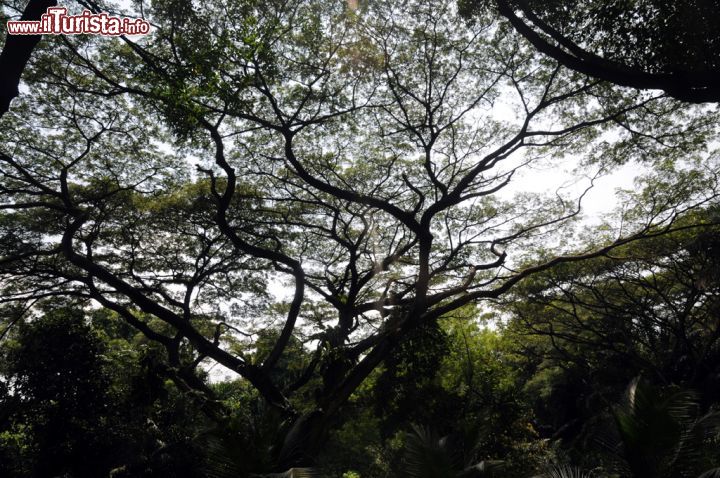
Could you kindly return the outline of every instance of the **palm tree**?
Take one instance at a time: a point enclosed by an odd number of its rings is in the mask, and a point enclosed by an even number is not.
[[[411,432],[406,435],[404,468],[403,473],[407,478],[472,478],[491,477],[496,470],[502,466],[502,461],[475,461],[472,451],[467,455],[458,437],[450,435],[441,437],[428,428],[413,425]]]
[[[617,470],[621,475],[636,478],[694,478],[699,476],[703,478],[720,477],[720,468],[707,469],[717,464],[720,429],[720,412],[711,412],[701,415],[698,397],[695,392],[684,390],[664,391],[645,382],[638,377],[631,382],[620,405],[613,410],[616,437],[610,449],[615,458]]]

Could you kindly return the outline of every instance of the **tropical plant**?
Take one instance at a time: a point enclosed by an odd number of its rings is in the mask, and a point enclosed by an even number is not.
[[[470,446],[457,435],[439,436],[429,428],[413,424],[412,431],[407,434],[405,444],[405,458],[402,473],[409,478],[467,478],[493,476],[503,465],[503,461],[491,460],[475,461],[472,444]]]
[[[622,403],[613,410],[616,438],[614,442],[606,442],[611,453],[618,459],[615,463],[618,473],[635,478],[658,478],[711,476],[716,472],[719,458],[717,452],[720,441],[720,413],[716,411],[701,413],[698,395],[691,391],[674,388],[664,389],[654,387],[639,377],[629,384]]]
[[[533,478],[592,478],[596,476],[593,472],[585,472],[579,468],[566,465],[554,465],[542,474]]]

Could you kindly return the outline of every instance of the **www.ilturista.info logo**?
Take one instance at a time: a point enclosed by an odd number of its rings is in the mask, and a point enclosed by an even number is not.
[[[93,13],[86,9],[80,15],[68,15],[65,7],[49,7],[39,21],[11,20],[7,22],[7,30],[10,35],[77,34],[92,34],[112,36],[127,35],[143,35],[150,32],[150,24],[142,19],[126,18],[111,16],[107,13]]]

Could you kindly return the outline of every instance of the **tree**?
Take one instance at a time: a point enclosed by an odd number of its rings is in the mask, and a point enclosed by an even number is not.
[[[636,88],[664,90],[667,94],[680,100],[696,103],[720,101],[720,65],[717,50],[720,39],[720,32],[712,20],[720,11],[720,3],[713,0],[689,0],[669,2],[649,0],[638,2],[612,1],[585,2],[581,5],[564,1],[500,0],[491,3],[471,0],[460,3],[470,16],[492,4],[535,48],[567,67],[584,74],[620,85]]]
[[[718,281],[718,231],[713,227],[699,234],[675,234],[616,250],[614,254],[578,265],[560,266],[535,277],[514,291],[516,301],[508,306],[513,316],[508,330],[519,337],[518,343],[525,343],[524,355],[544,363],[544,367],[560,366],[585,382],[572,393],[577,398],[595,394],[595,400],[611,400],[614,393],[635,375],[641,373],[663,385],[675,384],[701,391],[707,404],[720,390],[717,375],[720,365],[718,350],[719,330],[717,293]],[[686,221],[710,220],[718,213],[715,207]]]
[[[188,397],[168,390],[163,380],[158,378],[152,364],[153,348],[136,340],[135,334],[116,335],[111,341],[101,326],[112,323],[106,310],[86,316],[77,304],[56,301],[44,303],[33,320],[16,328],[0,350],[2,387],[9,391],[0,401],[0,455],[4,455],[0,470],[7,477],[40,476],[66,476],[79,477],[114,476],[200,476],[194,462],[201,462],[203,456],[189,438],[205,425],[199,412],[191,407]]]
[[[557,468],[541,476],[554,477],[593,476],[599,469],[603,476],[642,478],[673,476],[700,478],[711,478],[719,473],[717,451],[720,428],[720,416],[717,411],[701,413],[697,393],[676,387],[658,387],[651,385],[640,377],[636,377],[629,384],[620,403],[613,406],[609,414],[611,426],[597,437],[598,444],[602,446],[605,456],[610,459],[604,467],[597,467],[589,474],[583,473],[580,469],[566,466]]]
[[[320,458],[320,469],[329,476],[336,476],[349,469],[364,477],[399,476],[425,469],[429,472],[436,469],[429,463],[437,459],[446,465],[464,469],[469,476],[482,471],[476,465],[500,460],[504,462],[502,472],[509,476],[529,476],[552,456],[552,450],[539,440],[533,428],[533,414],[519,379],[511,346],[499,332],[478,326],[471,318],[477,315],[472,306],[443,319],[430,330],[418,329],[397,347],[352,396],[348,404],[343,408],[344,424],[333,432]]]
[[[197,375],[201,363],[213,360],[241,376],[284,418],[283,443],[275,451],[276,472],[310,461],[340,417],[339,412],[366,377],[411,333],[470,303],[499,298],[522,280],[553,266],[602,256],[622,245],[698,225],[676,223],[677,215],[713,199],[714,164],[708,159],[706,171],[694,166],[693,188],[644,191],[656,206],[628,218],[615,237],[579,246],[550,239],[571,233],[584,194],[549,197],[519,195],[508,201],[497,195],[527,166],[570,153],[586,158],[582,166],[599,172],[617,162],[658,156],[670,164],[686,154],[706,157],[702,149],[716,119],[647,93],[627,94],[568,71],[538,56],[515,34],[496,28],[495,18],[469,25],[460,22],[452,2],[369,2],[360,6],[308,1],[193,4],[167,0],[143,12],[158,28],[144,41],[59,37],[36,54],[27,76],[31,89],[3,120],[2,187],[2,280],[8,299],[29,307],[41,296],[66,295],[90,299],[115,313],[164,349],[168,375],[181,388],[196,391],[210,417],[223,424],[228,411]],[[278,370],[297,340],[315,349],[292,384]],[[274,305],[266,287],[270,279],[287,281],[293,298]],[[255,341],[269,328],[274,341],[260,357],[255,352]],[[501,102],[517,110],[515,118],[499,119],[492,109]],[[543,240],[549,249],[538,255],[523,253],[528,244]],[[301,408],[292,398],[298,394],[312,397],[312,404]],[[604,143],[611,130],[618,140]]]
[[[538,420],[537,426],[543,436],[558,441],[577,464],[593,468],[606,458],[596,444],[604,428],[603,410],[616,400],[628,381],[639,374],[660,387],[698,390],[698,412],[704,412],[716,406],[718,359],[717,273],[717,228],[711,227],[701,232],[674,234],[617,249],[610,255],[580,264],[564,265],[542,273],[520,285],[507,298],[508,323],[504,332],[515,348],[528,395],[535,398],[533,404]],[[716,205],[682,220],[692,222],[711,221],[718,211]],[[651,431],[648,440],[657,439]]]
[[[18,412],[25,418],[18,421],[26,426],[39,455],[43,459],[38,460],[32,473],[41,476],[60,475],[70,470],[78,476],[91,476],[110,469],[97,451],[114,448],[104,438],[111,436],[102,429],[107,419],[109,380],[100,358],[102,352],[100,342],[82,322],[82,313],[64,310],[45,318],[39,323],[21,327],[19,335],[19,347],[10,350],[3,375],[7,375],[18,400]],[[86,445],[105,441],[105,446],[94,448]]]
[[[21,76],[34,48],[41,39],[41,35],[9,35],[6,29],[4,46],[0,54],[0,90],[0,117],[8,111],[10,103],[17,95]],[[29,0],[19,19],[25,21],[38,21],[48,8],[58,5],[56,0]]]

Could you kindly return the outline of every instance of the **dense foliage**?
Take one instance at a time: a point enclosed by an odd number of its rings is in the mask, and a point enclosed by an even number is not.
[[[497,9],[513,26],[521,34],[540,51],[567,67],[603,80],[630,87],[663,90],[669,95],[684,101],[701,103],[720,101],[720,56],[717,52],[720,44],[720,31],[714,19],[720,12],[720,3],[716,0],[639,0],[635,1],[613,0],[575,2],[563,0],[460,0],[459,5],[468,18],[486,9]]]
[[[446,0],[328,2],[319,0],[213,1],[158,0],[115,4],[80,1],[69,6],[148,19],[154,30],[145,37],[54,36],[36,45],[25,70],[23,90],[0,124],[0,473],[13,477],[251,476],[412,477],[575,475],[634,477],[719,475],[720,275],[718,105],[691,106],[656,91],[632,90],[603,82],[536,50],[499,2],[500,10]],[[619,3],[588,2],[582,16],[569,17],[561,2],[550,2],[541,13],[574,22],[572,41],[606,45],[612,55],[623,46],[591,36],[624,26],[596,22],[609,7],[636,18]],[[588,199],[612,204],[614,197],[593,197],[595,185],[630,169],[639,173],[632,189],[617,192],[618,207],[593,218],[583,215]],[[695,60],[651,36],[628,55],[651,49],[663,69],[675,59]],[[657,32],[660,24],[633,25],[635,37]],[[6,13],[21,12],[25,4],[4,2]]]

